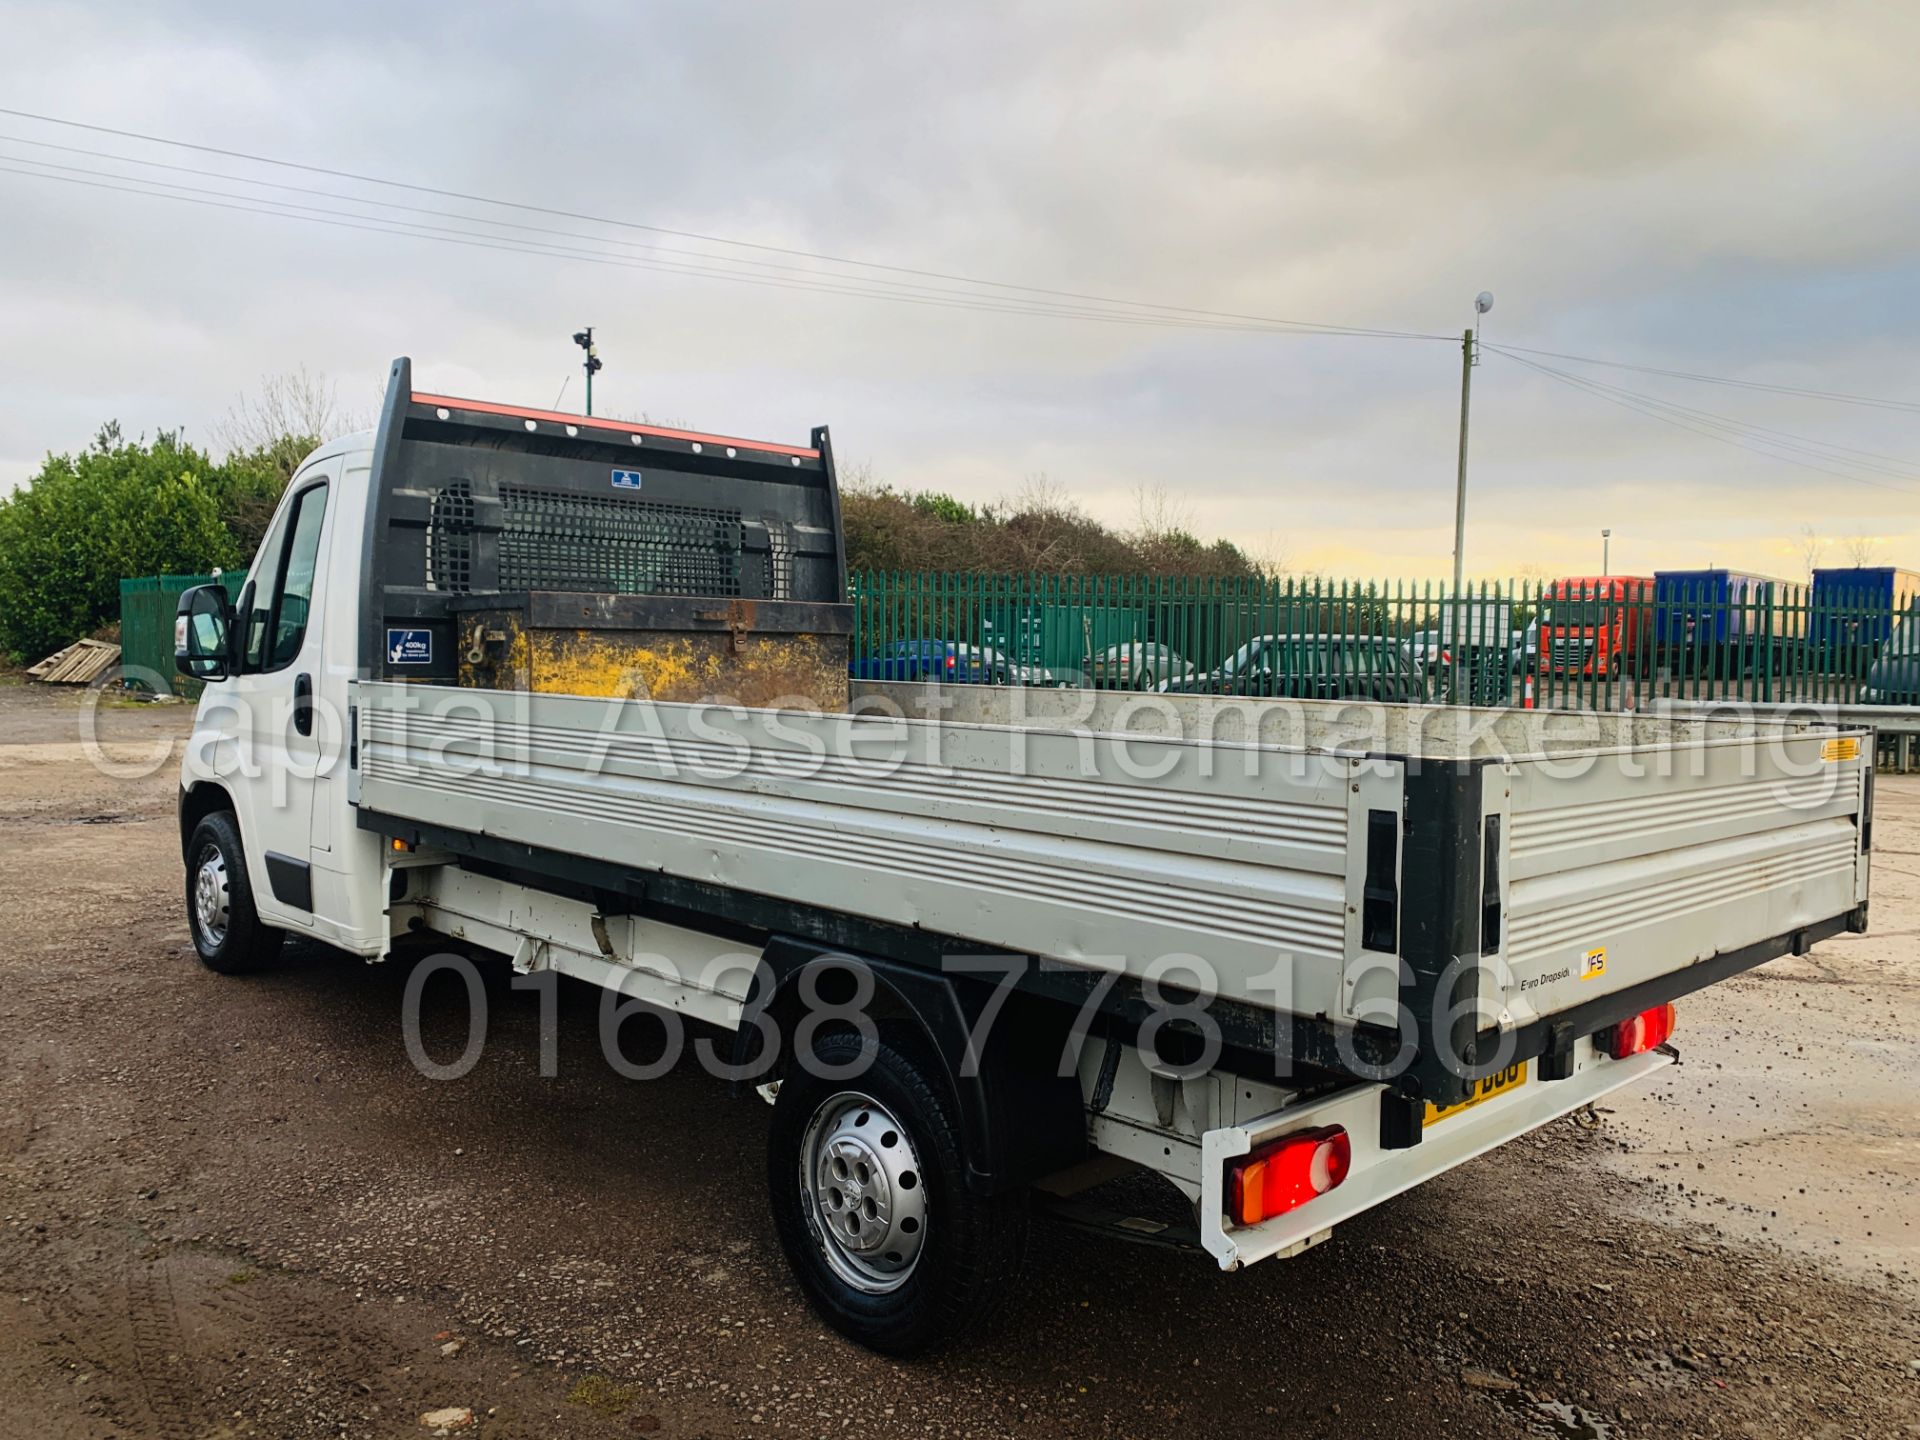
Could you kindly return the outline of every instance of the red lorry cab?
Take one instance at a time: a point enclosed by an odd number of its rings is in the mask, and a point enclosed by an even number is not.
[[[1618,676],[1636,670],[1644,660],[1651,638],[1654,581],[1651,577],[1633,576],[1564,577],[1549,584],[1542,593],[1538,644],[1539,666],[1544,673],[1567,675]]]

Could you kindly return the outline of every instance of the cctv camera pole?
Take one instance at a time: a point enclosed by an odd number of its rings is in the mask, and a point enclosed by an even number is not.
[[[593,328],[589,325],[573,335],[573,341],[585,351],[583,366],[586,376],[585,415],[592,416],[592,391],[594,374],[603,367],[593,341]]]

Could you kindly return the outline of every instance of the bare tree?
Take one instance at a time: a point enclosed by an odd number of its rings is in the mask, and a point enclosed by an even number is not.
[[[293,372],[263,376],[255,394],[240,394],[224,419],[214,427],[215,438],[231,452],[273,451],[291,440],[310,445],[352,430],[366,428],[372,423],[364,414],[341,406],[334,383],[302,366]]]
[[[1877,537],[1855,535],[1842,542],[1844,552],[1851,564],[1857,567],[1865,567],[1871,564],[1877,555],[1881,542]]]
[[[1078,562],[1077,533],[1086,522],[1084,514],[1065,487],[1043,471],[1024,476],[1018,489],[995,507],[1003,520],[1015,569],[1036,573],[1070,568]]]
[[[1193,527],[1192,506],[1174,496],[1162,482],[1143,482],[1135,487],[1136,522],[1134,533],[1138,543],[1149,544],[1175,534],[1190,534]]]
[[[653,417],[647,411],[633,411],[622,409],[603,409],[593,418],[619,421],[671,430],[693,431],[699,428],[690,422],[678,419]],[[556,401],[556,409],[560,408]]]
[[[1290,574],[1293,568],[1290,549],[1277,532],[1269,530],[1256,542],[1243,548],[1257,576],[1268,581],[1280,580]]]
[[[1814,569],[1818,567],[1826,543],[1818,534],[1812,524],[1806,523],[1801,526],[1797,552],[1803,561],[1809,580],[1811,580]]]
[[[1083,511],[1064,486],[1045,472],[1035,472],[1024,476],[1018,489],[999,503],[998,509],[1008,515],[1024,514],[1032,516],[1082,518]]]
[[[843,496],[871,496],[883,494],[888,488],[878,479],[870,460],[861,460],[837,469],[837,483]]]

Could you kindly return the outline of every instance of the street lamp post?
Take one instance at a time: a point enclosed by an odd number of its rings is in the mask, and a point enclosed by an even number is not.
[[[1603,565],[1602,572],[1604,578],[1610,575],[1610,538],[1611,532],[1610,528],[1604,528],[1600,531],[1603,543]]]
[[[1476,328],[1470,328],[1463,333],[1462,387],[1457,476],[1455,530],[1453,558],[1453,593],[1457,601],[1463,591],[1468,445],[1470,402],[1471,371],[1478,362],[1476,331],[1479,321],[1493,306],[1492,292],[1482,291],[1475,299]]]

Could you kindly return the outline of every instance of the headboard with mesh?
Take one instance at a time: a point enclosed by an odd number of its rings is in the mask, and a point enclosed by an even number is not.
[[[466,597],[544,592],[844,605],[846,593],[838,498],[828,431],[816,428],[802,447],[416,393],[405,361],[396,362],[380,427],[369,499],[366,558],[369,600],[362,628],[362,666],[368,674],[441,678],[453,675],[452,611]],[[411,651],[392,646],[397,630],[419,637]]]

